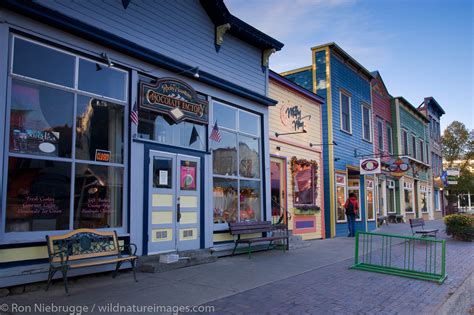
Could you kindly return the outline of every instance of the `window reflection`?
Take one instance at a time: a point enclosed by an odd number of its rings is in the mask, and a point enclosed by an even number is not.
[[[296,163],[293,165],[294,171],[294,203],[300,205],[311,205],[315,204],[315,199],[313,177],[313,167],[309,165],[301,165]]]
[[[241,136],[239,138],[239,161],[240,165],[239,170],[241,176],[249,178],[259,178],[259,167],[260,163],[259,156],[259,143],[258,138],[254,138]]]
[[[138,136],[143,139],[153,140],[161,143],[201,150],[205,150],[207,141],[206,130],[206,126],[184,121],[177,124],[170,118],[168,116],[140,110],[139,115]]]
[[[7,204],[5,232],[43,231],[58,230],[64,230],[69,228],[70,190],[71,168],[70,163],[35,159],[9,157],[8,165]]]
[[[74,208],[74,228],[103,228],[118,227],[122,225],[123,176],[123,168],[106,166],[102,166],[78,163],[76,166],[75,185]]]
[[[230,179],[218,178],[214,177],[213,182],[213,203],[214,207],[213,212],[213,218],[214,223],[224,223],[233,222],[237,221],[237,209],[238,205],[237,194],[238,189],[237,186],[237,180]]]
[[[71,157],[72,129],[74,99],[73,94],[59,90],[35,84],[28,83],[16,80],[12,80],[12,89],[10,121],[10,151],[14,152],[43,155],[66,157]]]
[[[97,149],[101,152],[109,152],[110,156],[110,160],[99,160],[105,162],[123,163],[123,142],[124,132],[123,128],[124,116],[124,106],[84,96],[78,96],[77,106],[76,129],[76,158],[87,160],[97,160],[96,155]]]
[[[213,170],[214,174],[233,176],[237,175],[237,136],[234,134],[226,131],[220,130],[221,138],[221,142],[212,141],[213,152]]]
[[[73,87],[74,83],[74,79],[75,57],[71,55],[63,53],[54,49],[15,37],[14,44],[13,73],[53,83],[70,87]]]
[[[338,185],[336,189],[337,197],[337,220],[340,221],[345,221],[345,211],[344,207],[345,201],[345,187],[343,186]]]
[[[260,181],[250,181],[240,180],[240,221],[245,221],[260,220],[260,208],[261,204],[260,197]]]
[[[229,106],[227,106],[214,102],[213,105],[213,113],[214,121],[217,121],[218,126],[228,128],[234,130],[236,129],[236,119],[237,111],[236,109]]]
[[[127,73],[122,71],[82,59],[79,59],[79,89],[99,95],[121,100],[126,100],[126,81]]]

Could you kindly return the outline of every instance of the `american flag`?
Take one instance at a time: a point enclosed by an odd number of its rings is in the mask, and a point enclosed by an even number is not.
[[[211,134],[209,138],[214,141],[216,142],[220,142],[221,140],[221,135],[216,121],[213,127]]]
[[[137,103],[135,102],[132,110],[130,114],[130,118],[133,124],[138,125],[138,112]]]

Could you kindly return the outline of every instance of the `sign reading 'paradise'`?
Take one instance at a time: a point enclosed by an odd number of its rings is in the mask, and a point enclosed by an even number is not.
[[[208,105],[207,101],[199,99],[195,90],[185,82],[172,78],[161,78],[154,84],[144,82],[140,82],[140,109],[144,109],[169,115],[176,123],[185,120],[208,124]]]

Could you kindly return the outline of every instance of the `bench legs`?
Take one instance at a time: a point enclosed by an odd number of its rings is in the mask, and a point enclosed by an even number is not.
[[[113,274],[112,278],[115,278],[116,277],[122,263],[122,261],[118,261],[116,264],[116,268]]]
[[[139,282],[138,281],[136,277],[136,269],[135,271],[136,267],[135,269],[136,265],[136,259],[133,259],[131,262],[133,275],[134,277],[135,282]]]
[[[48,291],[52,281],[54,275],[57,271],[57,269],[52,269],[50,266],[48,274],[48,279],[47,286],[45,290],[46,291]]]
[[[235,245],[234,248],[232,252],[232,256],[234,256],[236,250],[239,243],[238,241],[235,241]]]
[[[62,271],[64,285],[66,294],[69,295],[68,288],[67,274],[68,270],[68,266],[65,266],[61,268],[61,273]]]

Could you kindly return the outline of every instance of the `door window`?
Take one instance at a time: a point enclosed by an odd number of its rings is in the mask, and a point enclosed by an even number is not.
[[[153,187],[158,188],[165,188],[172,189],[172,174],[173,162],[171,158],[167,158],[155,157],[153,161]]]

